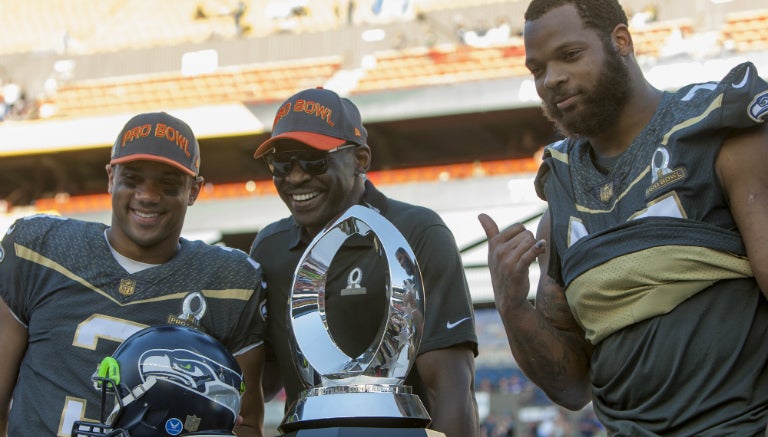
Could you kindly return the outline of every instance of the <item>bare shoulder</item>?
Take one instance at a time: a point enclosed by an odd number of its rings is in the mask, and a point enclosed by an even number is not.
[[[734,131],[724,142],[716,161],[716,169],[719,180],[728,193],[730,184],[743,178],[760,177],[765,173],[766,163],[768,163],[768,122],[751,128]]]
[[[742,131],[729,137],[724,143],[716,162],[716,171],[738,230],[741,235],[755,277],[764,293],[768,294],[768,241],[768,234],[764,231],[768,226],[768,174],[765,170],[768,166],[768,125],[764,125]]]

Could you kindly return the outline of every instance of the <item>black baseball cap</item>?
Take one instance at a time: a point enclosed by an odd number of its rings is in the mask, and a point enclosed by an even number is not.
[[[349,99],[341,97],[334,91],[320,87],[302,90],[289,98],[278,108],[273,124],[271,138],[261,144],[254,154],[254,158],[259,158],[271,150],[278,141],[288,139],[300,142],[319,150],[330,150],[349,142],[362,145],[367,143],[367,130],[363,127],[359,110]]]
[[[118,164],[140,160],[148,160],[168,164],[192,176],[199,175],[200,159],[199,144],[190,127],[183,121],[164,112],[155,112],[136,115],[127,122],[116,139],[112,149],[110,164]]]

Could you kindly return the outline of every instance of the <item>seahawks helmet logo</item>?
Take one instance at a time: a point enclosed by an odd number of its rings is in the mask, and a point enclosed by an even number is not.
[[[168,381],[191,391],[197,392],[215,402],[228,408],[237,414],[235,410],[236,405],[228,405],[227,399],[239,399],[240,391],[243,381],[239,373],[217,362],[197,353],[184,349],[152,349],[143,353],[139,360],[139,372],[143,383],[151,378]]]
[[[768,91],[764,91],[763,93],[759,94],[754,98],[749,106],[749,114],[752,119],[758,122],[767,120],[765,118],[768,113]]]

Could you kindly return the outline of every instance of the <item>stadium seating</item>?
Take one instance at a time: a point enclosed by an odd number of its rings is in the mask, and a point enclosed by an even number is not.
[[[256,101],[267,102],[278,101],[303,88],[327,81],[340,67],[340,58],[330,57],[278,63],[266,63],[220,70],[214,73],[185,77],[180,73],[147,75],[136,77],[71,82],[62,86],[49,101],[54,108],[52,116],[63,117],[79,117],[105,113],[138,112],[155,108],[176,108]]]
[[[281,99],[304,87],[327,82],[341,67],[341,57],[320,58],[257,64],[220,70],[214,73],[185,77],[180,72],[103,80],[75,81],[63,85],[50,100],[54,115],[58,117],[71,117],[114,112],[133,112],[158,107],[171,108],[251,101],[269,102]],[[518,38],[508,44],[478,48],[460,45],[447,45],[442,47],[409,49],[377,53],[375,65],[367,69],[352,92],[359,92],[424,86],[525,75],[528,73],[524,65],[524,50]]]
[[[325,82],[342,68],[342,57],[336,57],[265,63],[222,69],[214,73],[185,78],[180,72],[105,80],[77,81],[65,84],[49,102],[55,115],[71,117],[114,111],[130,112],[155,107],[171,108],[198,105],[202,102],[213,104],[252,101],[268,102],[280,99],[303,87]],[[356,86],[352,87],[352,93],[408,88],[505,77],[528,75],[524,63],[524,51],[520,37],[513,37],[507,43],[484,47],[451,44],[374,52]],[[732,14],[724,25],[722,32],[722,44],[730,43],[738,51],[765,49],[768,45],[768,12],[755,11],[747,14]],[[658,57],[673,37],[684,37],[695,32],[689,19],[680,19],[647,23],[632,30],[637,56]],[[88,0],[77,0],[85,4]]]
[[[356,92],[435,85],[503,77],[520,76],[528,73],[524,63],[524,50],[518,38],[505,45],[477,48],[460,45],[449,45],[430,48],[422,48],[385,52],[375,54],[375,63],[362,77],[355,88]]]
[[[681,19],[677,20],[667,20],[648,23],[631,29],[635,52],[638,57],[644,56],[659,57],[665,45],[675,36],[684,38],[693,33],[693,25],[690,19]]]
[[[166,0],[149,2],[143,0],[25,0],[23,1],[0,1],[0,54],[51,51],[81,54],[172,45],[187,42],[199,42],[214,38],[233,38],[238,36],[233,13],[238,2],[234,0]],[[241,20],[245,34],[251,36],[265,36],[281,32],[308,33],[332,30],[346,22],[344,6],[348,1],[332,0],[293,1],[283,0],[246,0],[244,14]],[[505,0],[411,0],[413,13],[473,7],[503,2]],[[376,17],[366,3],[358,0],[355,14],[357,23],[374,21]],[[291,13],[288,4],[308,4],[300,13]],[[289,10],[284,16],[268,14],[269,10]]]
[[[82,43],[81,49],[118,50],[130,47],[148,46],[209,38],[211,31],[224,38],[234,37],[226,6],[235,2],[207,0],[166,0],[152,3],[151,15],[142,0],[27,0],[23,2],[0,1],[0,23],[6,30],[0,37],[0,53],[55,50],[65,33],[74,51]],[[214,73],[186,76],[180,72],[64,82],[53,96],[48,96],[46,116],[65,118],[87,117],[98,114],[137,112],[157,108],[187,108],[197,106],[249,102],[276,102],[305,87],[327,82],[344,68],[344,58],[338,56],[253,64],[221,68]],[[524,48],[518,36],[506,42],[481,48],[457,43],[373,52],[357,83],[350,86],[351,94],[528,75],[524,62]],[[741,52],[768,49],[768,9],[729,14],[720,31],[720,42],[725,48]],[[672,36],[685,36],[697,31],[689,18],[648,22],[632,29],[637,56],[659,57]],[[422,168],[406,170],[392,170],[371,176],[381,183],[403,183],[464,175],[478,170],[467,168],[462,169]],[[316,3],[297,32],[323,31],[329,28],[328,16],[341,14],[332,7],[338,2],[323,0]],[[264,1],[250,0],[245,21],[253,27],[253,34],[274,32],[274,22],[264,15]],[[423,0],[417,3],[420,11],[441,10],[493,4],[501,0]],[[237,184],[230,187],[220,185],[207,195],[226,197],[233,193],[253,192]],[[100,202],[90,198],[71,200],[75,209],[86,209]],[[510,169],[487,169],[499,164],[487,164],[481,171],[517,172]],[[195,11],[201,5],[206,11],[206,18],[195,17]],[[57,13],[38,14],[39,10],[51,8]],[[142,23],[139,30],[128,25]],[[324,23],[311,24],[313,19]]]
[[[764,50],[768,49],[768,9],[729,14],[726,18],[722,31],[722,39],[721,43],[727,48],[740,52],[755,51]]]
[[[236,0],[165,0],[149,4],[143,0],[26,0],[0,2],[0,54],[14,53],[59,52],[82,54],[172,45],[177,44],[239,37],[233,16]],[[309,1],[247,0],[244,15],[241,20],[246,36],[262,37],[281,32],[304,33],[329,31],[346,24],[345,6],[349,0],[315,0]],[[763,50],[768,44],[767,10],[755,10],[729,14],[722,30],[722,42],[733,41],[739,51]],[[653,55],[670,33],[679,30],[685,33],[695,30],[690,19],[673,19],[649,23],[642,28],[633,29],[639,54]],[[457,10],[505,3],[510,0],[411,0],[409,18],[436,11]],[[365,1],[359,1],[354,13],[356,23],[380,22]],[[269,15],[269,9],[289,9],[286,4],[308,4],[301,14]]]

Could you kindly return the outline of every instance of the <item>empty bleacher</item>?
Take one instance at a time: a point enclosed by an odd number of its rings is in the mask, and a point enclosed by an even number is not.
[[[301,89],[325,82],[340,68],[340,58],[330,57],[278,63],[269,63],[224,69],[212,73],[186,77],[179,73],[159,74],[125,78],[114,78],[106,80],[76,81],[62,86],[49,101],[55,117],[83,117],[97,114],[135,112],[157,108],[177,108],[257,101],[264,102],[281,101],[287,96]]]
[[[657,21],[631,28],[632,36],[635,52],[638,57],[645,56],[656,58],[662,54],[664,46],[672,42],[674,38],[686,38],[691,35],[694,31],[692,20],[688,19],[671,20]]]
[[[54,117],[75,117],[114,112],[134,112],[158,107],[173,108],[255,101],[262,102],[279,101],[301,89],[325,83],[342,68],[341,57],[326,57],[313,59],[258,64],[221,69],[217,72],[186,77],[180,72],[72,82],[64,84],[47,102]],[[477,48],[465,46],[447,46],[375,53],[376,64],[366,69],[353,91],[358,92],[425,86],[526,75],[527,71],[524,65],[524,51],[521,41],[516,40],[506,45]]]
[[[743,52],[764,50],[768,50],[768,9],[734,13],[727,16],[721,32],[722,37],[721,44],[727,48],[739,52]]]
[[[378,53],[373,55],[374,62],[366,71],[355,88],[357,92],[425,86],[517,76],[528,74],[524,61],[524,50],[520,39],[515,39],[504,45],[478,48],[459,45],[450,45],[427,48],[420,48]]]
[[[152,47],[239,37],[233,14],[239,0],[166,0],[158,1],[136,0],[0,0],[0,54],[44,52],[93,53]],[[347,24],[347,5],[350,0],[313,0],[309,1],[269,0],[244,0],[245,9],[241,21],[244,36],[262,37],[281,32],[304,33],[329,31]],[[503,0],[420,0],[411,2],[410,12],[404,18],[412,18],[418,13],[491,5],[506,2]],[[356,0],[354,23],[381,22],[372,11],[371,1]]]
[[[217,72],[187,77],[179,72],[100,80],[76,81],[63,85],[49,101],[55,116],[74,117],[107,112],[133,112],[156,107],[172,108],[254,101],[267,102],[278,101],[300,89],[324,83],[342,69],[343,57],[338,56],[312,59],[254,64],[238,67],[221,68]],[[351,91],[355,93],[429,86],[516,76],[526,76],[528,72],[524,64],[524,49],[520,37],[512,37],[507,43],[484,47],[451,44],[374,52],[367,57],[363,73]],[[732,14],[723,26],[722,39],[724,44],[730,41],[733,49],[742,51],[768,48],[768,11]],[[655,58],[663,54],[666,45],[693,33],[691,20],[677,19],[648,23],[632,30],[637,55]]]
[[[44,116],[77,116],[114,111],[133,111],[155,107],[185,107],[189,105],[278,100],[301,88],[322,83],[340,70],[352,68],[356,55],[366,60],[358,83],[349,86],[352,93],[397,89],[527,75],[524,65],[524,50],[520,38],[513,33],[508,41],[486,47],[473,47],[457,41],[397,49],[363,51],[351,44],[348,50],[336,49],[335,61],[273,61],[254,64],[254,53],[266,53],[244,50],[243,64],[235,65],[230,58],[215,72],[189,77],[179,72],[143,74],[99,79],[61,81],[56,95],[40,96],[41,78],[34,83],[35,97],[46,104],[39,112]],[[139,0],[28,0],[22,2],[0,0],[0,24],[5,28],[0,37],[0,53],[18,52],[35,53],[67,50],[71,54],[114,52],[131,48],[192,44],[216,38],[224,41],[237,37],[231,12],[237,0],[165,0],[159,3]],[[243,23],[248,29],[246,37],[268,36],[278,32],[280,19],[299,21],[292,33],[324,32],[348,25],[344,16],[348,0],[315,0],[309,1],[247,0]],[[680,50],[668,50],[671,45],[697,33],[694,18],[676,18],[631,25],[637,55],[651,60],[689,49],[692,43],[679,44]],[[768,9],[731,12],[721,27],[718,42],[726,50],[744,52],[768,49]],[[469,9],[518,3],[510,0],[450,0],[411,0],[410,7],[422,15],[454,10],[463,14]],[[282,18],[268,15],[274,5],[307,4],[306,13]],[[371,11],[371,1],[357,1],[357,25],[364,26]],[[329,37],[327,45],[335,47],[339,44]],[[451,23],[432,23],[444,25],[446,32]]]

